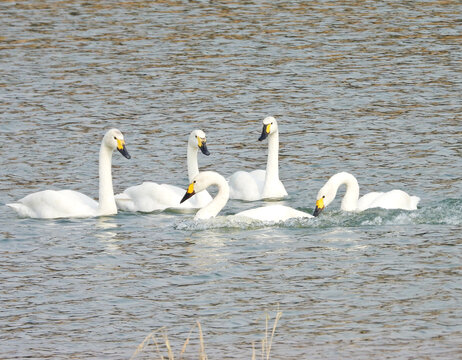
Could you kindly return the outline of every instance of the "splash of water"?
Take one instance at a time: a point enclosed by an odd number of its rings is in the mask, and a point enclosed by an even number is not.
[[[221,216],[204,221],[184,220],[175,224],[174,227],[179,230],[188,230],[199,231],[211,229],[236,229],[249,230],[267,227],[305,228],[364,227],[369,227],[389,225],[406,225],[419,224],[442,225],[462,225],[462,199],[448,199],[439,203],[434,207],[422,207],[415,211],[377,209],[370,209],[359,213],[349,212],[345,212],[338,210],[327,211],[317,218],[310,218],[290,219],[286,221],[274,222],[267,222],[232,216]],[[310,209],[301,209],[305,211],[310,212]]]

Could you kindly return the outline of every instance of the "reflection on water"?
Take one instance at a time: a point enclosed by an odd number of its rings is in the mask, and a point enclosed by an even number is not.
[[[228,254],[224,252],[225,248],[225,242],[231,241],[228,236],[224,237],[223,234],[216,234],[208,232],[195,232],[189,237],[185,237],[184,241],[189,245],[184,249],[191,261],[190,266],[199,270],[202,271],[215,268],[220,263],[226,263]]]
[[[98,239],[104,244],[106,248],[106,252],[110,254],[116,255],[120,252],[120,248],[117,243],[121,240],[118,236],[117,231],[116,231],[119,226],[115,223],[111,221],[111,218],[101,217],[96,220],[96,229],[99,230],[95,235],[97,239]]]
[[[129,164],[116,155],[113,160],[114,192],[148,180],[185,187],[188,183],[184,150],[189,132],[196,127],[205,130],[211,155],[200,159],[200,169],[216,170],[226,177],[238,170],[264,169],[268,143],[257,141],[264,116],[275,115],[280,125],[280,176],[290,195],[283,204],[312,213],[317,190],[336,172],[349,171],[358,178],[362,193],[403,189],[422,198],[417,212],[373,210],[351,215],[340,211],[340,197],[318,218],[271,224],[234,219],[228,215],[265,204],[230,201],[217,219],[196,223],[191,213],[171,212],[144,214],[121,213],[114,217],[45,221],[18,218],[4,206],[0,207],[1,358],[128,358],[148,333],[166,325],[174,349],[180,349],[196,319],[201,321],[209,358],[251,359],[251,344],[262,339],[261,319],[266,309],[274,314],[279,306],[283,312],[270,353],[274,359],[458,358],[461,334],[460,240],[462,212],[461,151],[461,4],[448,1],[404,2],[381,1],[313,2],[183,2],[168,1],[88,2],[77,0],[65,2],[29,1],[0,3],[0,206],[46,188],[76,190],[98,198],[97,161],[101,136],[109,126],[123,130],[132,158]]]

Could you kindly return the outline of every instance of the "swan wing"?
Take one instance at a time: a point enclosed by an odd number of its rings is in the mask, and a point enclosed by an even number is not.
[[[263,189],[264,184],[266,176],[266,170],[265,170],[257,169],[259,170],[254,170],[249,173],[257,184],[257,186],[260,188],[258,189]]]
[[[409,195],[405,192],[401,190],[394,190],[384,193],[373,193],[372,192],[373,196],[369,196],[367,193],[363,198],[367,196],[369,201],[366,208],[377,208],[392,209],[415,210],[417,209],[417,205],[421,199],[418,197]],[[360,207],[358,201],[358,210]],[[363,207],[366,204],[362,204]]]
[[[288,195],[287,191],[286,191],[284,186],[280,180],[278,179],[273,179],[268,181],[265,185],[263,189],[262,198],[267,199],[279,199],[284,197]]]
[[[371,208],[373,203],[377,198],[381,197],[384,193],[382,192],[370,192],[359,198],[357,205],[357,211],[362,211]]]
[[[118,208],[125,211],[130,211],[134,212],[138,211],[143,212],[161,211],[169,208],[200,208],[208,204],[212,199],[207,191],[203,191],[180,205],[180,201],[184,195],[184,189],[168,184],[160,184],[152,182],[145,182],[140,185],[130,187],[120,194],[115,197]]]
[[[236,216],[246,217],[257,220],[264,221],[273,222],[284,221],[293,218],[301,218],[305,217],[309,218],[314,217],[309,214],[286,206],[280,205],[272,205],[243,211],[236,214]]]
[[[53,191],[55,190],[46,190],[31,194],[21,199],[16,203],[7,205],[15,210],[21,217],[42,218],[46,218],[85,217],[96,216],[98,209],[98,203],[94,200],[83,194],[75,191],[69,190]]]
[[[263,170],[255,170],[251,172],[239,171],[235,173],[229,178],[230,196],[231,199],[236,199],[250,201],[260,200],[262,197],[263,186],[266,172]]]
[[[163,210],[167,208],[170,200],[171,202],[171,194],[162,190],[162,185],[152,182],[144,182],[141,184],[127,188],[122,194],[118,194],[115,196],[117,207],[122,210],[136,212],[136,211],[145,212],[150,212],[158,210]]]
[[[136,211],[135,207],[135,203],[134,201],[126,191],[129,189],[127,189],[123,192],[115,195],[115,197],[116,205],[119,210],[128,211]]]

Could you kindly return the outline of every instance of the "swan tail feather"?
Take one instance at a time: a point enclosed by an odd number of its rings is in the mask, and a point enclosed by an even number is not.
[[[421,197],[415,196],[411,196],[410,199],[410,210],[416,210],[417,208],[417,206],[421,199],[419,198]]]
[[[20,203],[10,203],[5,205],[7,206],[14,210],[19,216],[24,217],[33,217],[33,215],[28,207]]]

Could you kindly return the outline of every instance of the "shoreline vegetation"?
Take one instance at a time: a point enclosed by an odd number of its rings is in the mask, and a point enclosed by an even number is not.
[[[175,360],[174,350],[171,345],[166,331],[166,327],[162,327],[149,333],[139,345],[129,360],[137,360],[142,352],[145,359],[148,352],[155,352],[150,359],[169,360]],[[261,342],[260,349],[257,350],[255,342],[252,342],[252,351],[251,360],[255,360],[260,359],[265,360],[269,360],[274,337],[278,323],[282,315],[282,311],[278,310],[275,316],[272,328],[269,327],[270,317],[267,312],[265,316],[265,332]],[[196,321],[189,333],[181,349],[178,359],[182,360],[186,354],[191,337],[197,326],[199,340],[199,349],[198,360],[209,360],[206,351],[202,327],[199,321]],[[190,354],[187,358],[191,358]]]

